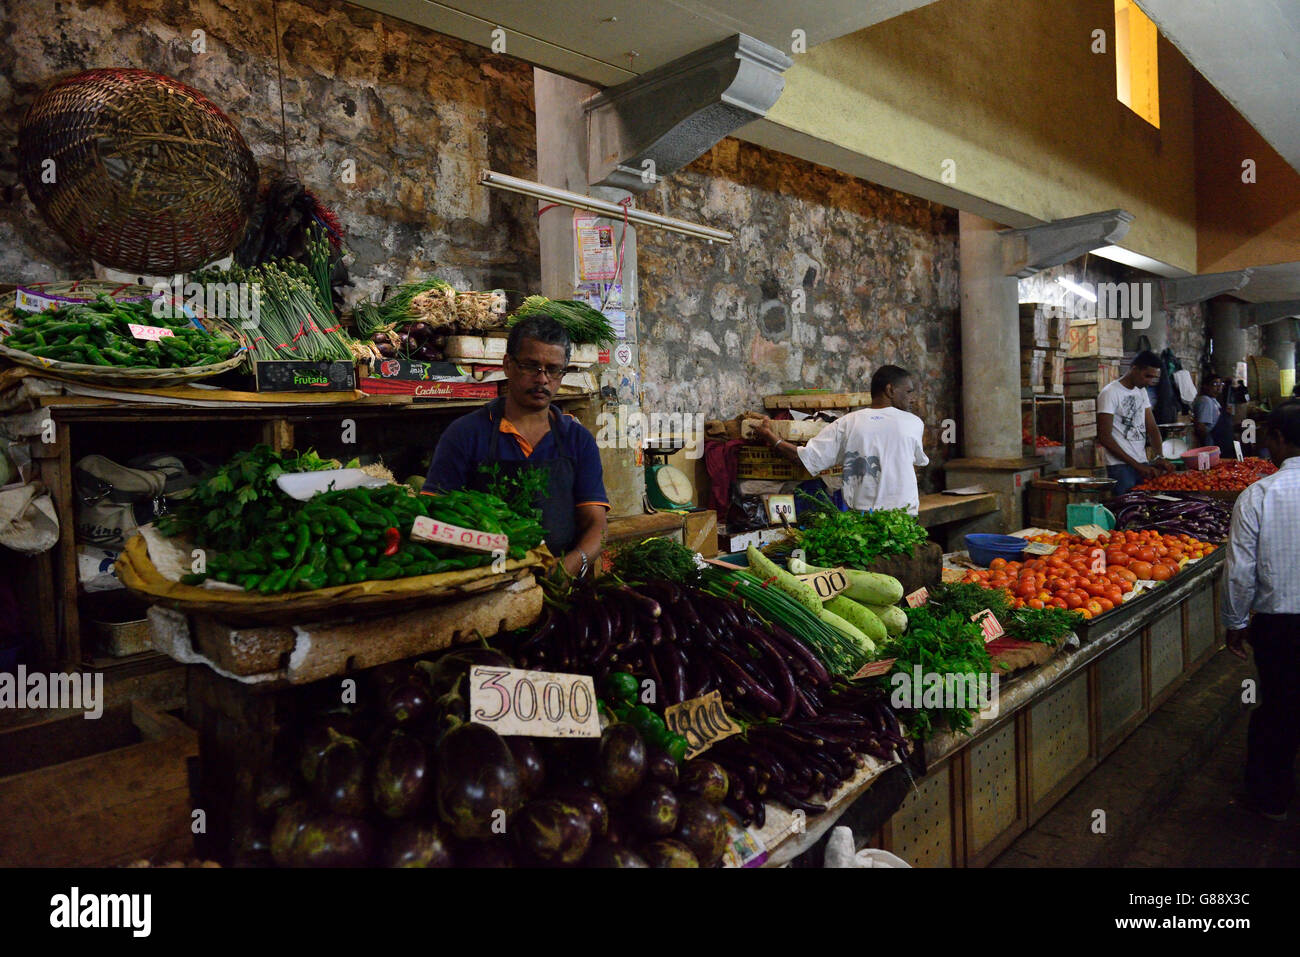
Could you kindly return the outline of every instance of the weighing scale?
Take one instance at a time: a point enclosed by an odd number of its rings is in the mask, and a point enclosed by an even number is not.
[[[1115,516],[1099,502],[1086,501],[1068,502],[1066,508],[1067,514],[1066,525],[1067,531],[1072,533],[1079,525],[1096,525],[1106,530],[1114,529],[1115,525]],[[1083,476],[1060,477],[1055,481],[1070,495],[1098,492],[1116,485],[1116,479]]]
[[[679,437],[672,437],[666,441],[660,440],[657,445],[644,447],[644,455],[646,460],[645,471],[646,501],[649,511],[693,509],[694,486],[688,476],[678,468],[668,464],[665,459],[686,447],[685,440]]]

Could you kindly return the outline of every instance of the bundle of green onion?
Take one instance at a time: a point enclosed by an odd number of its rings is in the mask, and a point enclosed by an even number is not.
[[[704,590],[718,596],[742,600],[767,621],[781,627],[808,646],[834,675],[853,676],[870,658],[844,635],[816,617],[806,608],[779,588],[769,587],[749,571],[741,569],[727,569],[711,566],[702,572]]]
[[[509,322],[511,326],[526,317],[539,314],[553,317],[565,328],[573,345],[594,344],[600,346],[610,346],[616,341],[617,337],[607,318],[600,312],[584,302],[569,300],[551,300],[541,296],[529,296],[514,314]]]
[[[379,331],[407,321],[419,321],[426,318],[412,311],[411,305],[416,296],[433,289],[443,290],[453,288],[444,280],[433,277],[401,285],[389,298],[378,304],[364,300],[356,304],[353,311],[354,323],[360,335],[368,337]]]

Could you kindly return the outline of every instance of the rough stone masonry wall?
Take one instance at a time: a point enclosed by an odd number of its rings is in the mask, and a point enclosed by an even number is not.
[[[477,186],[477,175],[485,167],[531,179],[536,177],[532,68],[515,59],[350,5],[328,0],[284,0],[279,8],[290,165],[301,180],[338,214],[348,232],[355,287],[348,299],[435,271],[461,288],[501,288],[535,291],[540,281],[539,250],[533,202]],[[0,282],[89,277],[91,264],[77,256],[43,223],[17,181],[16,134],[29,103],[57,78],[96,67],[137,67],[170,75],[204,93],[234,120],[262,166],[279,168],[281,151],[280,108],[272,7],[268,0],[25,0],[0,6]],[[191,48],[193,30],[204,30],[207,51],[197,55]],[[344,183],[341,173],[344,159],[355,160],[356,183]]]
[[[935,489],[946,447],[939,442],[944,418],[959,419],[959,297],[956,211],[779,153],[728,138],[638,200],[644,208],[730,230],[736,240],[726,247],[650,229],[638,230],[641,358],[646,412],[700,411],[708,418],[730,418],[746,410],[761,409],[763,397],[794,387],[865,392],[874,369],[892,362],[916,372],[919,393],[913,409],[926,423],[926,448],[932,463],[923,485]]]

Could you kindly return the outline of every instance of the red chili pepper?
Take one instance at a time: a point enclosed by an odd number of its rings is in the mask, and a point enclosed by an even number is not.
[[[385,557],[395,555],[398,551],[400,546],[401,534],[398,528],[392,527],[386,529],[385,534],[386,547],[383,553]]]

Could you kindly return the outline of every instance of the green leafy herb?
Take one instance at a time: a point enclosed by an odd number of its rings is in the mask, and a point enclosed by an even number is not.
[[[806,526],[798,535],[799,546],[804,550],[807,562],[813,565],[828,567],[839,565],[852,568],[866,568],[879,557],[910,553],[929,538],[925,530],[905,509],[880,510],[871,512],[839,511],[827,495],[811,496],[801,493],[803,500],[812,506],[801,513],[799,522]]]
[[[478,469],[485,479],[487,492],[504,501],[515,514],[541,522],[541,504],[549,490],[549,474],[547,470],[532,466],[522,468],[509,475],[503,475],[498,463],[479,463]]]
[[[650,538],[637,543],[625,545],[617,550],[613,559],[613,572],[625,582],[671,581],[686,584],[695,584],[699,580],[700,570],[696,563],[695,553],[681,544],[666,538]]]
[[[962,678],[991,673],[993,663],[986,649],[981,627],[959,612],[941,612],[931,603],[907,610],[908,627],[905,633],[893,638],[889,646],[889,654],[897,659],[889,675],[882,678],[892,690],[897,690],[895,675],[905,675],[910,685],[912,707],[896,708],[901,721],[916,739],[925,740],[934,733],[936,718],[954,732],[969,732],[976,710],[969,708],[922,707],[926,676],[937,675],[944,680],[950,675]],[[914,669],[919,665],[923,682],[917,685]]]
[[[930,588],[928,606],[942,614],[957,613],[968,618],[988,608],[1002,625],[1007,637],[1020,641],[1054,644],[1069,634],[1081,619],[1076,611],[1056,608],[1040,609],[1024,608],[1013,610],[1004,591],[1000,589],[988,589],[976,583],[944,583]]]

